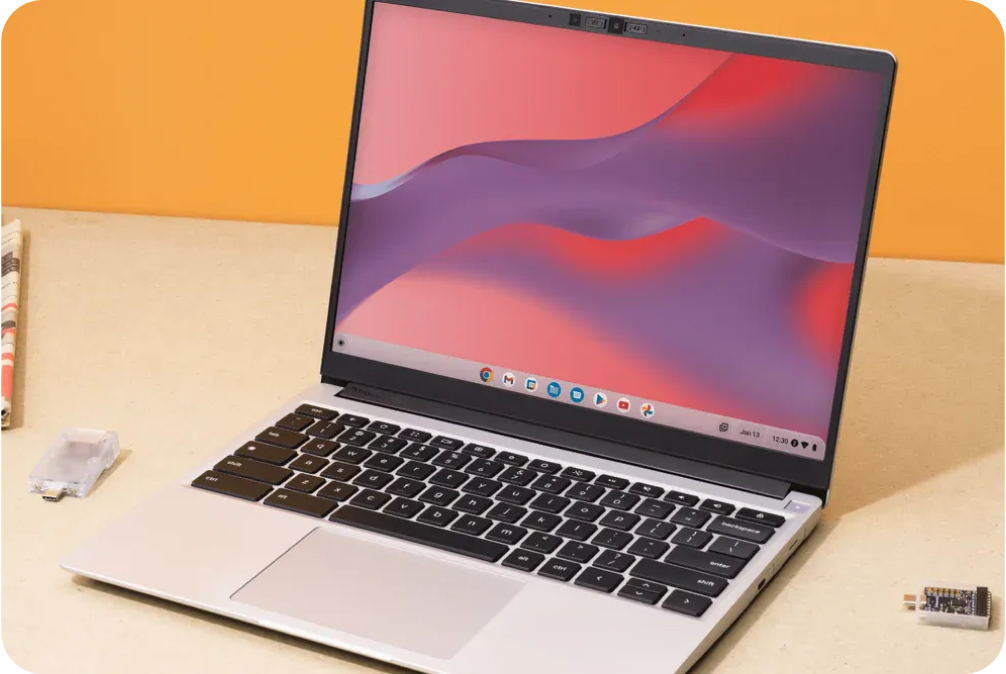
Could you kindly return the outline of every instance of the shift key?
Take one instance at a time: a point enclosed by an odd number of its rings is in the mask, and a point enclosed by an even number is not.
[[[230,456],[218,463],[213,469],[219,472],[234,475],[274,485],[282,483],[294,473],[289,469],[249,459],[234,456]]]

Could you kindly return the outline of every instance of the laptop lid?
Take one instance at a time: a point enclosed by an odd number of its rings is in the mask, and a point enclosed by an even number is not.
[[[366,6],[360,66],[322,371],[329,381],[370,385],[773,478],[821,493],[829,486],[896,65],[888,53],[496,0],[370,0]]]

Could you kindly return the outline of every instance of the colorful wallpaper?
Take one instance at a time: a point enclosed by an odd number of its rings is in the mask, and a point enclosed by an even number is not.
[[[376,6],[337,315],[337,331],[824,437],[826,437],[882,92],[881,77],[871,73],[381,4]]]

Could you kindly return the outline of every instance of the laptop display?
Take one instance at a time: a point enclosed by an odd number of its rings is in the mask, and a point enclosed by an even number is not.
[[[610,35],[603,25],[573,30],[379,3],[375,5],[332,348],[344,353],[585,408],[816,459],[824,459],[853,277],[885,88],[882,74]]]

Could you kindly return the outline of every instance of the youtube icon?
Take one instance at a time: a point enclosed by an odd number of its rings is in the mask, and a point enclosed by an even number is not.
[[[617,407],[618,411],[624,414],[629,412],[631,408],[631,402],[626,398],[620,398],[617,403]]]

